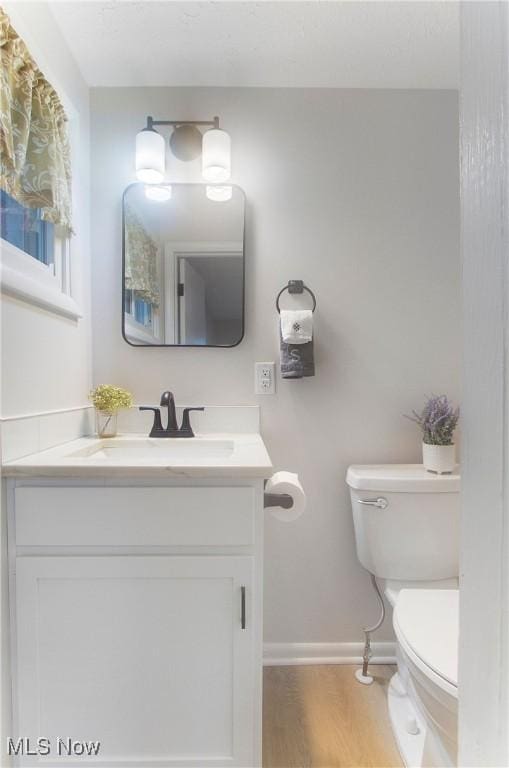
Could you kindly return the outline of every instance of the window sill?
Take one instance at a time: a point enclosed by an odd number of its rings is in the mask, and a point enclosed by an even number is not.
[[[1,251],[0,288],[1,292],[46,310],[76,321],[82,317],[80,309],[72,297],[62,292],[54,276],[50,274],[48,268],[4,240],[1,240]]]
[[[159,339],[142,325],[131,319],[128,315],[124,315],[124,337],[127,342],[133,345],[158,345],[161,343]]]

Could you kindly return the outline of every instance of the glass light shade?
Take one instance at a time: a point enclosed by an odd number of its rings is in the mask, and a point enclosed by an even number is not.
[[[212,186],[206,185],[206,195],[209,200],[217,202],[224,202],[230,200],[232,197],[232,187],[228,186],[216,185]]]
[[[170,200],[172,196],[172,189],[170,185],[159,186],[159,185],[149,184],[145,186],[145,194],[146,198],[155,201],[160,202],[164,202]]]
[[[225,131],[216,128],[206,131],[203,136],[202,153],[202,175],[205,180],[211,182],[223,182],[229,180],[231,173],[231,140],[229,134]]]
[[[136,175],[139,180],[146,183],[158,183],[162,181],[164,177],[165,167],[165,145],[164,138],[153,129],[144,129],[137,134],[136,139]]]

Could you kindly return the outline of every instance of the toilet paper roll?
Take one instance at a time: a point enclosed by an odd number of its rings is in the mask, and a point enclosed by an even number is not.
[[[290,522],[300,517],[306,509],[306,495],[300,482],[297,474],[286,471],[281,471],[275,473],[267,482],[265,488],[265,493],[288,494],[293,498],[293,504],[291,508],[287,509],[277,506],[265,507],[276,519],[286,522]]]

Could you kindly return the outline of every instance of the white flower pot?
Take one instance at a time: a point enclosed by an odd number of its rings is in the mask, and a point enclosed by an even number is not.
[[[424,443],[422,444],[423,454],[423,464],[426,470],[438,474],[452,473],[456,465],[455,445],[435,445]]]

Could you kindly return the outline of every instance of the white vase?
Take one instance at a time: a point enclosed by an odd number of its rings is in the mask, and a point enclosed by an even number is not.
[[[455,449],[455,445],[435,445],[424,443],[422,444],[423,454],[423,464],[426,470],[438,474],[452,473],[456,465]]]
[[[102,411],[96,409],[95,413],[96,417],[96,432],[99,437],[103,438],[116,436],[117,431],[117,419],[118,411],[111,412],[113,413]]]

